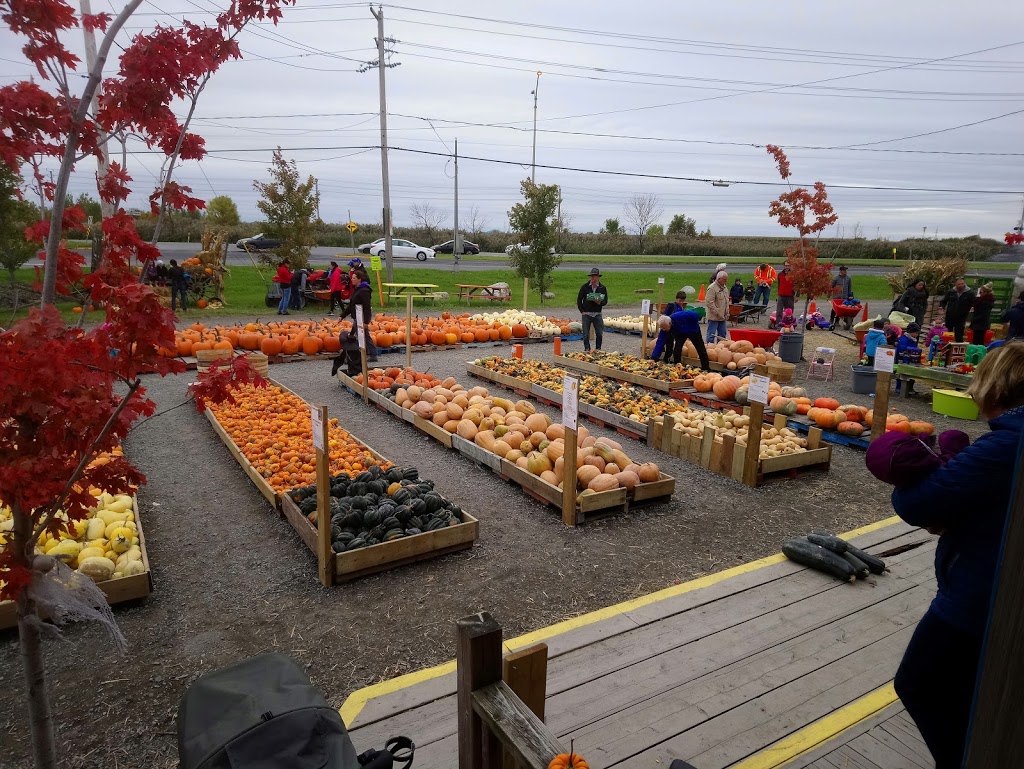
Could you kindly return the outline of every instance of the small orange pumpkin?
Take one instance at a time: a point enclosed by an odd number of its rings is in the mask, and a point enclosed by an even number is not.
[[[557,755],[549,764],[548,769],[589,769],[588,763],[578,754],[571,752]]]
[[[524,338],[528,336],[528,329],[526,325],[522,324],[514,324],[511,329],[511,336],[517,338]]]

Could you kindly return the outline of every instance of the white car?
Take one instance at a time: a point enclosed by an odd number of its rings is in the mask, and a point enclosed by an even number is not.
[[[414,258],[420,261],[424,261],[435,258],[435,251],[428,247],[420,246],[410,241],[393,237],[392,242],[392,250],[394,258]],[[385,240],[382,238],[373,242],[370,246],[370,253],[381,257],[385,257]]]

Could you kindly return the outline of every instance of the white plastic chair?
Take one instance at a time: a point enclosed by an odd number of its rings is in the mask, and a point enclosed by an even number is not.
[[[816,347],[814,355],[808,366],[805,379],[820,379],[826,382],[834,378],[834,362],[836,351],[834,348],[822,347]],[[817,362],[820,360],[824,362]]]

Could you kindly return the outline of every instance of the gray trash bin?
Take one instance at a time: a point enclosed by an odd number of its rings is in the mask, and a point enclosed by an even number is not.
[[[853,381],[853,392],[856,394],[863,394],[865,395],[874,393],[876,388],[877,373],[872,366],[860,365],[852,365]]]
[[[803,339],[803,335],[798,333],[782,333],[779,338],[779,355],[784,362],[795,364],[800,362],[801,358]]]

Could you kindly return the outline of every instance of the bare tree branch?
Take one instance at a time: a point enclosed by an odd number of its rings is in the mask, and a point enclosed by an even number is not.
[[[639,245],[642,254],[644,246],[644,239],[649,229],[664,213],[660,200],[655,194],[636,194],[629,199],[624,206],[624,217],[632,226],[639,239]]]

